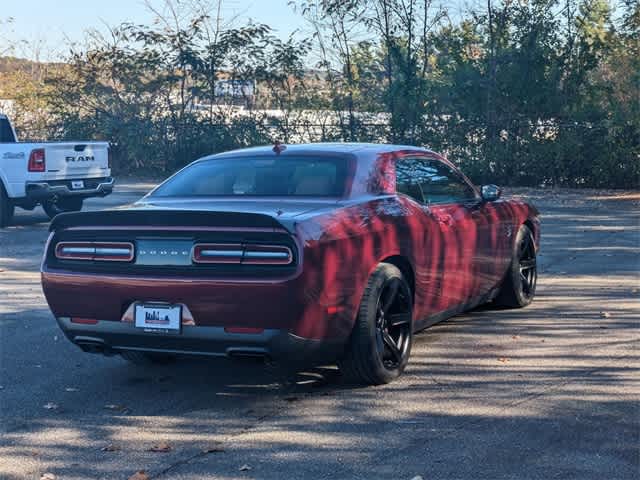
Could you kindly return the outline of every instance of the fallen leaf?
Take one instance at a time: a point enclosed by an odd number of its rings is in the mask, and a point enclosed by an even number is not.
[[[249,465],[245,464],[243,465],[239,468],[239,471],[247,471],[251,470],[251,467]]]
[[[223,442],[219,441],[215,441],[205,447],[202,451],[204,453],[217,453],[224,452],[225,450],[223,446]]]
[[[203,449],[203,453],[221,453],[225,452],[225,449],[223,447],[219,447],[214,446],[210,447],[205,447],[207,448]]]
[[[43,473],[40,478],[40,480],[55,480],[56,478],[56,476],[52,473]]]
[[[59,405],[53,402],[49,402],[44,405],[44,407],[45,409],[50,410],[57,410],[59,407]]]
[[[118,446],[113,444],[110,444],[106,446],[102,448],[101,447],[101,451],[110,452],[114,452],[119,451],[122,449]]]
[[[158,444],[153,446],[148,450],[152,452],[164,453],[168,452],[172,450],[172,447],[166,442],[161,442]]]
[[[520,338],[519,335],[514,335],[513,334],[512,339],[518,339]]]
[[[605,311],[601,312],[600,313],[600,317],[603,318],[610,318],[611,316],[612,315],[608,312],[603,312]]]
[[[505,357],[499,357],[498,360],[499,361],[503,363],[505,363],[509,361],[509,359]]]
[[[128,478],[128,480],[149,480],[150,478],[146,473],[144,470],[140,470]]]
[[[107,404],[103,407],[108,410],[115,411],[125,414],[129,413],[130,409],[127,407],[123,405],[115,404]]]

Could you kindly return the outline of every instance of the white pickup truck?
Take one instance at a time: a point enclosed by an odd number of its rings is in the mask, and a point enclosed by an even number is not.
[[[85,198],[108,195],[113,191],[114,180],[110,174],[109,147],[108,142],[61,142],[25,143],[17,142],[16,133],[6,115],[0,115],[0,229],[11,222],[15,207],[31,210],[40,204],[51,219],[59,213],[81,210]]]

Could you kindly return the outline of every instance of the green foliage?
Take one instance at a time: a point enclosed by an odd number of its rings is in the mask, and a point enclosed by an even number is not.
[[[454,21],[442,4],[433,0],[319,0],[291,1],[308,19],[314,35],[306,41],[278,40],[266,25],[254,24],[228,29],[195,7],[191,16],[178,16],[171,0],[165,0],[170,15],[149,26],[124,24],[112,30],[108,39],[94,36],[94,43],[72,53],[67,63],[33,73],[34,65],[3,71],[0,61],[0,97],[15,99],[19,108],[18,128],[33,137],[106,139],[114,144],[117,172],[170,172],[204,154],[274,141],[369,141],[424,145],[447,154],[478,182],[496,182],[513,185],[544,185],[636,188],[640,186],[640,4],[635,0],[489,0]],[[223,79],[255,82],[256,96],[245,100],[242,115],[231,101],[222,101],[216,93],[216,82]],[[318,60],[311,70],[310,59]]]
[[[314,12],[319,36],[358,31],[357,25],[364,25],[371,34],[364,43],[357,35],[341,35],[338,59],[346,66],[347,60],[356,65],[355,72],[366,72],[375,82],[345,79],[354,105],[336,105],[345,110],[386,112],[390,117],[387,141],[426,145],[445,152],[478,181],[493,181],[518,185],[540,185],[640,187],[640,127],[639,10],[638,3],[630,0],[617,4],[619,17],[614,22],[613,5],[608,0],[535,0],[519,2],[488,0],[484,9],[472,10],[456,24],[434,2],[411,0],[324,0],[305,2],[303,13]],[[346,45],[355,52],[366,44],[366,55],[345,59]],[[333,98],[340,99],[340,87]],[[336,23],[347,28],[335,29]]]
[[[269,142],[273,132],[266,125],[279,123],[278,119],[270,121],[258,113],[234,117],[234,108],[219,104],[214,87],[218,79],[258,81],[267,91],[267,101],[283,110],[292,108],[299,96],[291,79],[303,77],[303,59],[308,50],[307,42],[281,41],[271,35],[269,26],[253,25],[224,30],[217,29],[206,15],[199,15],[183,25],[164,22],[150,26],[124,24],[111,31],[111,41],[101,39],[89,48],[73,52],[66,68],[48,78],[50,111],[58,123],[51,133],[55,139],[96,138],[112,141],[115,155],[114,168],[121,172],[171,172],[198,157],[218,151]]]

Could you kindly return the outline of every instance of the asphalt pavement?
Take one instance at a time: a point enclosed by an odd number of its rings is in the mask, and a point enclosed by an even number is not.
[[[107,358],[83,353],[62,337],[40,290],[39,264],[47,234],[48,219],[39,208],[33,212],[19,211],[12,226],[0,231],[0,479],[25,479],[126,479],[144,469],[137,478],[198,480],[203,479],[425,479],[636,479],[640,474],[640,378],[639,373],[640,195],[615,192],[521,190],[514,192],[540,206],[543,228],[538,295],[532,306],[519,310],[500,310],[484,307],[438,324],[417,336],[406,375],[388,386],[355,388],[342,383],[335,367],[317,368],[291,377],[258,364],[215,360],[191,360],[168,366],[134,367],[118,357]],[[111,197],[87,201],[87,209],[98,209],[134,201],[153,185],[138,182],[121,183]]]

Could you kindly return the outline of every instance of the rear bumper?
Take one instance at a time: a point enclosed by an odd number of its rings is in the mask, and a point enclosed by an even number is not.
[[[25,186],[26,198],[33,201],[38,202],[50,199],[54,197],[77,197],[82,198],[99,197],[103,197],[112,193],[114,187],[115,181],[113,177],[105,177],[96,179],[78,179],[85,182],[88,187],[83,189],[75,189],[71,188],[71,184],[72,180],[57,181],[27,182]]]
[[[245,334],[229,333],[222,327],[183,325],[180,332],[175,334],[157,333],[148,333],[128,322],[116,321],[101,321],[94,325],[72,323],[70,317],[57,317],[57,322],[67,337],[84,351],[109,355],[125,351],[133,351],[234,358],[253,357],[283,363],[313,364],[336,361],[343,352],[345,342],[333,340],[316,340],[301,338],[285,330],[267,329],[257,334]]]

